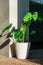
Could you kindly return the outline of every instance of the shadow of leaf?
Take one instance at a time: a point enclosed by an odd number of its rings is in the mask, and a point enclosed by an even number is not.
[[[7,40],[2,44],[0,45],[0,49],[4,48],[5,46],[9,44],[10,40],[9,38],[8,40]]]
[[[11,53],[12,57],[16,57],[15,47],[14,42],[11,46],[10,44]]]

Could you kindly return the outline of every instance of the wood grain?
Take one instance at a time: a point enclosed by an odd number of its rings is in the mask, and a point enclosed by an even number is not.
[[[40,62],[33,59],[21,60],[14,58],[10,58],[3,56],[0,55],[0,65],[42,65]]]

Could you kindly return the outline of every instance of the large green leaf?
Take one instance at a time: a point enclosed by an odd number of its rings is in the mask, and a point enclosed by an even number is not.
[[[29,12],[24,16],[23,20],[25,24],[26,23],[32,19],[32,14],[33,13]]]
[[[20,31],[23,32],[25,29],[26,27],[27,26],[22,24],[20,27]]]
[[[35,23],[38,18],[38,12],[34,12],[32,18],[33,16],[33,21],[34,19]]]
[[[30,33],[30,35],[35,35],[36,34],[36,30],[32,30]]]
[[[10,34],[14,36],[12,37],[17,40],[17,39],[21,38],[23,34],[21,33],[23,32],[18,31],[17,32],[13,32]],[[19,40],[18,39],[18,41],[19,41]]]
[[[42,22],[43,18],[39,16],[38,19],[38,21]]]
[[[7,26],[2,30],[2,34],[7,30],[8,30],[12,27],[12,23]]]

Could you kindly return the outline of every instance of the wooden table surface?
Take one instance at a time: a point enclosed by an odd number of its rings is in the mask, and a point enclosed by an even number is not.
[[[40,60],[36,59],[38,60],[33,59],[21,60],[14,58],[10,58],[3,56],[0,55],[0,65],[43,65],[43,60],[38,59]]]

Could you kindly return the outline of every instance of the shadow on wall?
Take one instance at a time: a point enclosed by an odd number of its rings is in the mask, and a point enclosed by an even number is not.
[[[12,37],[10,34],[11,33],[6,34],[2,36],[0,34],[0,38],[6,35],[7,35],[6,39],[8,40],[4,41],[5,42],[0,45],[0,50],[7,46],[8,45],[9,45],[12,57],[16,57],[15,50],[15,48],[14,43],[10,45],[9,44],[11,40],[10,41],[10,37]]]
[[[9,38],[8,40],[7,40],[3,43],[0,45],[0,49],[4,48],[5,46],[9,44],[10,40]]]
[[[13,37],[10,35],[13,30],[14,32],[14,28],[11,30],[12,31],[5,34],[4,35],[0,34],[0,38],[1,38],[7,35],[6,39],[8,40],[3,41],[5,42],[0,45],[0,49],[4,48],[6,46],[10,43],[11,39],[10,41],[10,37]]]
[[[0,40],[2,37],[5,38],[3,37],[7,35],[6,39],[0,46],[0,50],[3,50],[5,48],[7,50],[6,48],[8,44],[8,51],[9,51],[8,54],[10,51],[11,55],[12,56],[16,57],[14,44],[12,42],[10,38],[12,38],[11,32],[15,30],[14,26],[11,31],[7,33],[2,35],[1,33],[0,36]],[[6,51],[1,51],[1,52],[5,52],[6,55]],[[9,44],[11,42],[13,44]],[[10,49],[11,50],[9,50],[9,49]],[[2,53],[2,54],[3,54],[4,53]]]
[[[0,50],[7,46],[10,42],[12,40],[9,39],[7,40],[3,43],[0,45]],[[10,45],[11,53],[12,57],[16,57],[15,50],[14,44],[12,44]]]

